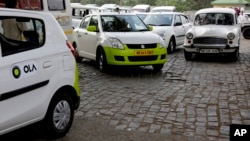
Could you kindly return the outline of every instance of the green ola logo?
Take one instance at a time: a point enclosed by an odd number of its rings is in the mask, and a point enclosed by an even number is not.
[[[16,79],[20,77],[21,73],[21,72],[18,66],[14,66],[16,67],[13,67],[12,72],[13,75]]]

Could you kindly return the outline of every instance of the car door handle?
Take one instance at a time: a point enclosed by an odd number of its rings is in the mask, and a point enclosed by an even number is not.
[[[52,65],[51,61],[47,61],[43,63],[43,68],[48,68],[52,66]]]

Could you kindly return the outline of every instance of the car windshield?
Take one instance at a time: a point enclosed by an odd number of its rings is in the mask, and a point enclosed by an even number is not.
[[[227,13],[203,13],[196,15],[194,22],[194,25],[234,25],[234,18],[233,14]]]
[[[101,18],[103,31],[106,32],[129,32],[134,31],[132,32],[143,31],[148,31],[148,29],[146,25],[140,20],[138,16],[134,15],[102,15]]]
[[[172,24],[173,14],[150,14],[146,16],[144,20],[143,20],[145,24],[155,26],[170,26]]]

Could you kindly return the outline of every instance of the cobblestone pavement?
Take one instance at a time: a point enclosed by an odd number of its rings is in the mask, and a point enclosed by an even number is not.
[[[69,133],[63,138],[57,141],[119,141],[144,141],[148,140],[163,141],[173,141],[177,140],[188,141],[214,140],[225,141],[229,140],[229,125],[233,123],[236,124],[250,124],[250,41],[242,39],[240,53],[240,59],[236,62],[230,62],[217,57],[211,57],[214,59],[209,59],[205,57],[192,61],[185,61],[182,48],[169,55],[169,59],[161,72],[155,73],[151,70],[151,67],[135,68],[117,68],[112,70],[112,73],[100,73],[94,66],[93,62],[86,60],[79,64],[80,75],[81,101],[80,107],[76,113],[76,117]],[[29,140],[37,140],[42,141],[39,135],[34,134]],[[26,139],[27,132],[21,135]]]

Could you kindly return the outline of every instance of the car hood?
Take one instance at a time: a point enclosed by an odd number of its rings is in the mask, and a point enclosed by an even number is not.
[[[187,32],[190,32],[194,34],[194,36],[198,37],[203,36],[211,36],[226,37],[228,33],[232,32],[233,33],[237,34],[238,27],[232,26],[225,26],[213,25],[210,25],[206,26],[195,26]]]
[[[145,32],[108,32],[104,33],[110,38],[115,38],[119,39],[122,43],[128,44],[132,44],[145,43],[145,44],[150,43],[158,43],[160,39],[159,40],[160,36],[149,31]]]
[[[153,31],[151,32],[155,33],[160,34],[167,32],[165,31],[170,31],[170,28],[172,27],[168,26],[153,26]]]

